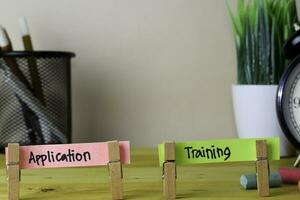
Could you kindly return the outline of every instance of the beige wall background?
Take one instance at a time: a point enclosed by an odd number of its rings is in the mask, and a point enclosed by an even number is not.
[[[1,1],[0,23],[6,27],[12,37],[15,49],[22,49],[17,18],[21,16],[27,16],[30,26],[35,49],[42,50],[63,50],[75,52],[77,56],[72,63],[73,125],[73,142],[81,142],[100,141],[113,139],[124,140],[130,140],[134,146],[154,146],[163,140],[174,140],[181,141],[185,140],[236,137],[232,107],[231,85],[235,83],[236,72],[235,53],[230,21],[227,13],[225,0],[72,0],[51,0],[46,1],[34,0],[19,1],[15,0]]]

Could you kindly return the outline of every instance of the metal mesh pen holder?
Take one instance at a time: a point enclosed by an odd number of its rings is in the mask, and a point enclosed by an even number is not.
[[[31,52],[27,51],[15,51],[11,52],[0,52],[0,150],[3,151],[7,143],[18,143],[22,145],[43,144],[66,143],[71,141],[71,93],[70,62],[71,58],[75,56],[73,53],[65,52],[35,51]]]

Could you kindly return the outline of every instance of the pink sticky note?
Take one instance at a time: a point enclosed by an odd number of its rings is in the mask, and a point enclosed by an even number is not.
[[[77,167],[96,166],[107,165],[108,161],[108,146],[106,142],[100,142],[98,143],[90,143],[68,144],[46,145],[22,146],[20,148],[20,168],[23,169],[46,168]],[[130,164],[130,146],[129,141],[119,141],[121,162],[124,164]]]

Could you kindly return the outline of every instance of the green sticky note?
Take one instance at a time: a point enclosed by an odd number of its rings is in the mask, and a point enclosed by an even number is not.
[[[217,163],[224,162],[247,161],[256,161],[256,140],[260,140],[263,139],[267,141],[268,160],[280,160],[280,142],[278,137],[273,137],[271,138],[267,138],[235,139],[213,140],[192,141],[176,143],[176,164],[180,165],[184,165],[202,163]],[[164,148],[163,144],[158,145],[159,157],[160,166],[162,166],[164,159]]]

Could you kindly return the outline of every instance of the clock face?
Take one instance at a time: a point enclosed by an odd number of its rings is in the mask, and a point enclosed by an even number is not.
[[[294,128],[295,136],[297,136],[299,140],[300,134],[300,73],[298,73],[295,79],[290,81],[293,81],[292,86],[290,90],[288,103],[289,105],[289,109],[287,113],[286,111],[286,115],[290,115],[291,116],[286,116],[286,118],[290,118],[292,122],[292,124],[291,124]]]
[[[300,59],[295,59],[297,60],[292,61],[287,70],[284,74],[279,83],[276,102],[278,118],[283,131],[290,141],[296,148],[300,149]]]

